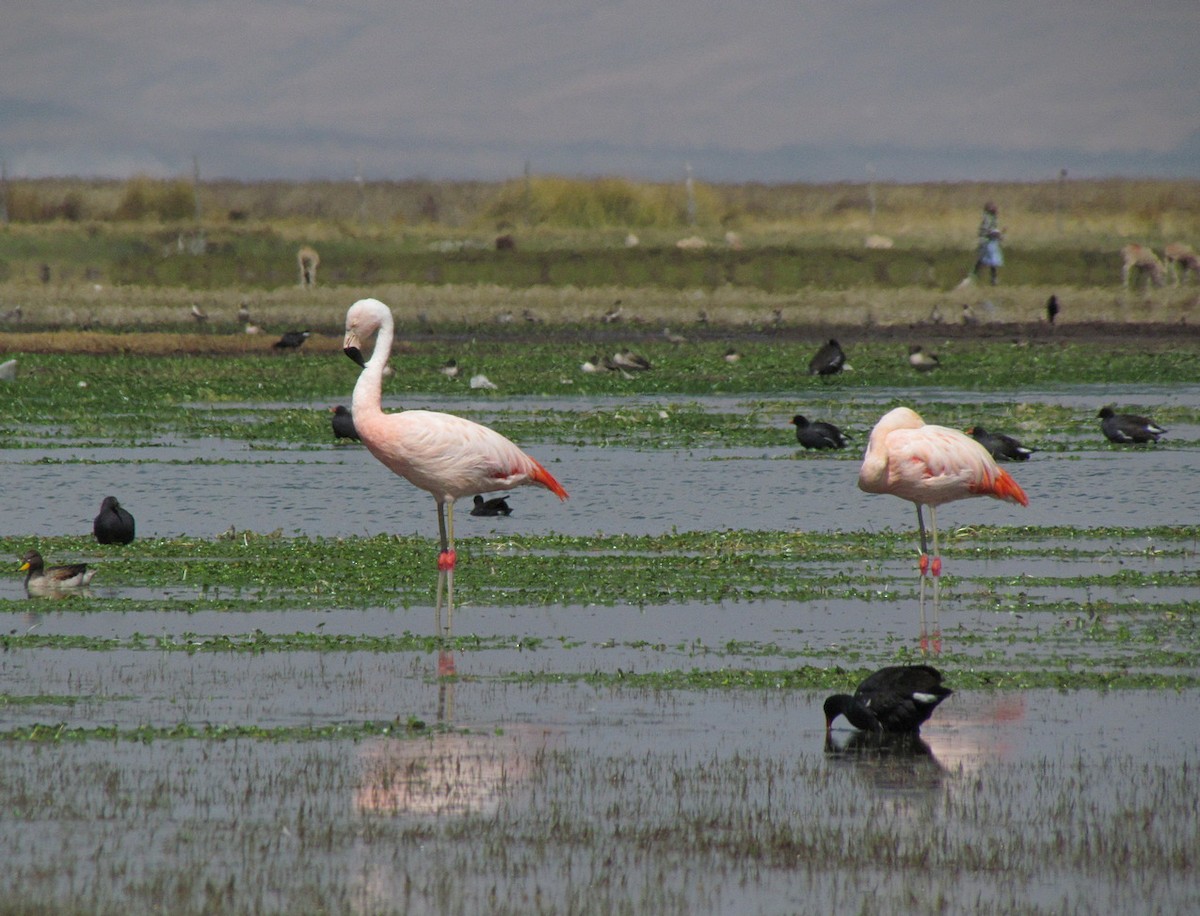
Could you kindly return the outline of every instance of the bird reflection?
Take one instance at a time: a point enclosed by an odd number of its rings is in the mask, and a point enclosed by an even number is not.
[[[378,814],[444,817],[495,813],[514,784],[525,781],[540,756],[545,733],[506,729],[504,735],[455,733],[435,734],[428,741],[382,740],[368,744],[362,750],[360,783],[355,790],[354,802],[357,809]]]
[[[935,789],[941,784],[946,772],[925,741],[916,734],[894,734],[854,731],[839,731],[826,733],[824,749],[826,756],[831,762],[853,768],[856,774],[878,788],[892,790],[919,789]]]
[[[942,635],[940,625],[940,593],[938,577],[934,576],[933,601],[933,631],[929,631],[927,611],[927,591],[926,587],[927,577],[927,567],[923,565],[918,568],[918,592],[919,614],[919,646],[922,653],[927,654],[940,655],[943,647]]]
[[[425,740],[382,739],[364,743],[359,757],[361,773],[353,798],[357,809],[378,814],[444,817],[494,813],[517,786],[524,783],[545,758],[545,749],[555,733],[538,725],[506,727],[502,733],[487,728],[468,731],[454,728],[456,678],[453,654],[442,650],[437,657],[437,694],[436,723]]]

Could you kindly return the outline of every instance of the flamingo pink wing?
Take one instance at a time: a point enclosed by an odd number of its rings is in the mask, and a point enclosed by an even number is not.
[[[997,466],[994,460],[979,443],[959,431],[935,425],[926,425],[917,429],[897,429],[887,436],[890,490],[901,497],[931,505],[979,495],[987,495],[1027,505],[1027,497],[1011,476]]]
[[[390,469],[439,498],[459,498],[477,493],[508,489],[528,483],[541,485],[565,500],[567,492],[541,465],[504,436],[475,422],[453,415],[428,411],[410,410],[392,414],[377,414],[358,430],[370,451]]]

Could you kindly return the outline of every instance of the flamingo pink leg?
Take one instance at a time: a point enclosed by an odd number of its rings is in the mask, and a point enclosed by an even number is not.
[[[933,547],[934,556],[930,565],[930,571],[933,578],[933,593],[934,599],[933,622],[933,650],[935,654],[939,654],[941,650],[940,609],[940,579],[942,568],[936,519],[936,506],[930,506]]]
[[[439,540],[439,552],[437,564],[439,570],[435,612],[438,635],[449,635],[452,631],[453,603],[453,577],[456,560],[453,537],[453,500],[446,503],[438,501]],[[446,595],[447,623],[443,631],[442,623],[443,589]]]
[[[926,610],[926,576],[929,570],[930,560],[927,547],[927,537],[921,504],[916,502],[916,508],[921,547],[921,552],[919,558],[919,599],[920,627],[919,644],[922,652],[928,652],[928,632]]]

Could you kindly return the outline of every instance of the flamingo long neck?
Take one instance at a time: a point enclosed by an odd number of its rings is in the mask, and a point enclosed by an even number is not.
[[[383,314],[371,357],[365,365],[355,386],[352,398],[352,410],[357,422],[360,417],[365,420],[374,415],[382,414],[382,383],[385,369],[391,352],[394,336],[394,325],[390,310]]]

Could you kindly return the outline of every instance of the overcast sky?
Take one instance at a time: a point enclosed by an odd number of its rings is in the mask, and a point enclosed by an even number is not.
[[[672,179],[690,162],[698,179],[716,181],[862,181],[873,171],[882,180],[1038,180],[1059,174],[1200,177],[1200,0],[680,0],[83,0],[32,0],[0,11],[0,153],[10,177],[190,175],[195,155],[206,178],[415,178],[501,179],[524,173]]]

